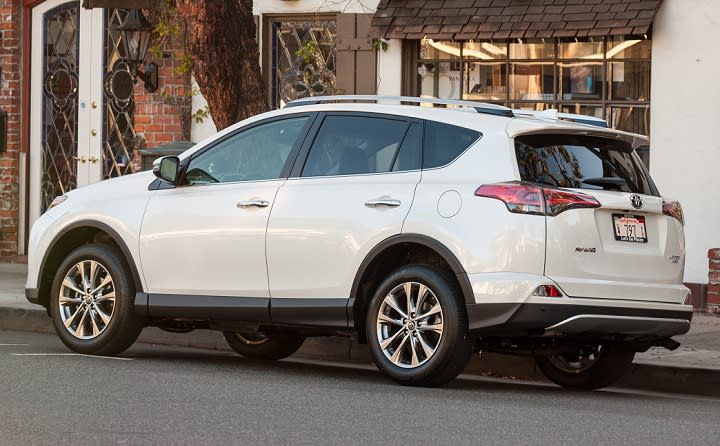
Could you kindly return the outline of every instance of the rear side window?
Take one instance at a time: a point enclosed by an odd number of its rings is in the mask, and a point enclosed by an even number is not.
[[[425,121],[423,161],[423,167],[425,169],[443,166],[454,160],[478,139],[482,136],[480,132],[457,126],[431,121]]]
[[[620,191],[624,192],[660,196],[644,165],[628,143],[607,138],[576,135],[562,135],[544,134],[518,137],[515,142],[517,159],[521,180],[556,187]]]
[[[417,169],[419,165],[419,139],[416,134],[417,130],[411,131],[410,123],[404,120],[400,120],[377,117],[329,115],[325,118],[311,148],[301,176],[320,176],[380,173],[393,171]]]

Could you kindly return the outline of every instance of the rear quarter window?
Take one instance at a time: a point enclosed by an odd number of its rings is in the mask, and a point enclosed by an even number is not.
[[[428,169],[443,166],[451,162],[456,158],[482,136],[480,132],[465,128],[448,124],[431,121],[425,121],[424,137],[423,168]]]
[[[516,154],[521,180],[554,187],[606,190],[610,190],[660,196],[645,166],[629,144],[625,142],[605,138],[580,135],[565,135],[543,134],[517,137],[515,141]]]

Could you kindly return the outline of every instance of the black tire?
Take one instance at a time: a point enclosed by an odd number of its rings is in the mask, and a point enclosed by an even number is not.
[[[296,352],[302,345],[305,339],[303,336],[287,333],[277,332],[263,333],[259,332],[253,333],[242,333],[238,332],[224,331],[223,333],[228,344],[235,352],[245,357],[253,359],[272,360],[277,360],[285,358]]]
[[[396,382],[406,385],[430,387],[445,385],[465,369],[472,353],[472,345],[469,339],[466,308],[460,292],[454,281],[431,267],[423,265],[410,265],[397,270],[384,280],[377,290],[370,303],[366,318],[367,341],[378,368]],[[402,317],[402,313],[385,303],[391,292],[397,289],[406,297],[404,285],[409,283],[411,287],[410,296],[415,295],[415,306],[421,301],[419,285],[425,286],[434,296],[427,294],[422,308],[416,308],[417,314],[399,320],[406,321],[400,329],[398,324],[386,324],[378,331],[380,311],[387,316]],[[420,315],[430,313],[429,306],[435,307],[439,304],[442,313],[423,320]],[[421,343],[421,339],[435,349],[430,355],[426,355]],[[442,333],[438,334],[426,328],[436,325],[442,322]],[[385,342],[394,337],[401,340],[388,343],[385,349],[381,346],[382,338]],[[400,355],[393,361],[395,354]],[[389,356],[392,348],[393,354]]]
[[[630,369],[635,353],[631,351],[622,351],[612,344],[601,344],[583,347],[587,350],[593,349],[595,357],[590,364],[579,366],[577,354],[568,354],[549,356],[536,356],[535,360],[539,368],[548,379],[561,386],[571,388],[590,390],[606,387],[614,383]]]
[[[59,267],[53,280],[49,302],[50,312],[54,326],[62,342],[71,350],[79,353],[97,355],[113,355],[123,352],[133,344],[138,337],[143,327],[142,322],[136,315],[134,309],[135,288],[130,271],[122,254],[116,247],[105,244],[89,244],[80,247],[71,252]],[[89,299],[66,287],[62,287],[66,275],[81,271],[75,266],[82,262],[85,267],[95,262],[105,270],[96,267],[97,273],[95,283],[90,285],[85,291],[101,283],[103,278],[109,275],[111,282],[92,295],[85,293]],[[106,317],[109,311],[109,319],[106,324],[100,315],[101,309]],[[113,287],[115,295],[112,305],[108,297]],[[67,303],[66,297],[80,303]],[[61,307],[61,291],[65,302]],[[77,317],[70,318],[77,310]],[[95,329],[99,330],[99,334],[92,333]],[[83,336],[87,331],[91,331],[88,336]],[[70,320],[70,326],[66,327],[66,322]],[[80,317],[85,313],[85,318]]]

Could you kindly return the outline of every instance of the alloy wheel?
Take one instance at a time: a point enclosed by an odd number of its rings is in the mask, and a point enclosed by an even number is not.
[[[436,352],[441,342],[444,326],[443,312],[439,301],[433,291],[421,283],[413,282],[405,282],[392,289],[383,300],[380,306],[377,317],[377,340],[384,355],[396,366],[403,368],[416,368],[426,363]]]
[[[62,322],[69,333],[79,339],[88,340],[96,338],[106,330],[113,316],[115,307],[115,285],[109,272],[102,264],[93,260],[82,260],[71,267],[66,274],[60,287],[59,296],[59,311]]]

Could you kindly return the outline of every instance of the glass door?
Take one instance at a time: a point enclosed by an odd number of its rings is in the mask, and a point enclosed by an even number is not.
[[[30,223],[34,222],[47,208],[55,197],[75,188],[100,180],[102,176],[102,128],[103,122],[102,103],[103,35],[104,24],[103,9],[82,9],[80,1],[48,0],[32,9],[31,96],[30,174]]]

